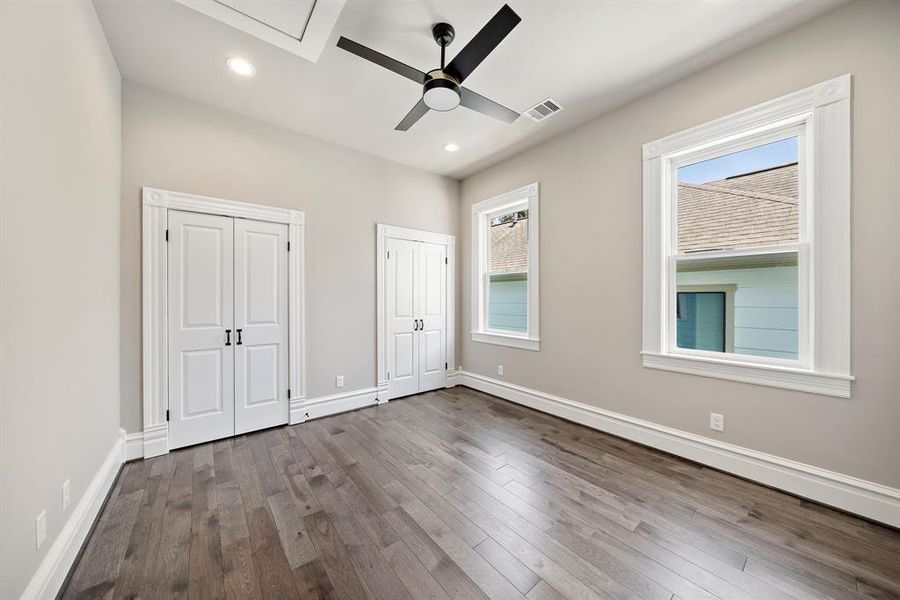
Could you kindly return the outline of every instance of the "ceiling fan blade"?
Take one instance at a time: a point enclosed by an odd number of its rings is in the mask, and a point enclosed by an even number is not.
[[[509,123],[514,122],[520,115],[516,112],[497,103],[466,88],[461,88],[461,95],[460,104],[467,108]]]
[[[448,75],[462,83],[474,70],[496,47],[512,30],[522,20],[508,5],[504,5],[491,19],[466,45],[443,70]]]
[[[337,42],[337,46],[360,57],[376,64],[420,84],[424,84],[426,76],[426,74],[414,68],[351,40],[341,36]]]
[[[414,124],[425,114],[430,110],[425,103],[424,99],[420,99],[418,103],[414,106],[399,124],[394,129],[398,131],[406,131]]]

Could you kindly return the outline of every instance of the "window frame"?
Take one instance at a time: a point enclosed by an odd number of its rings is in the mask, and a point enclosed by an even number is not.
[[[851,75],[845,75],[780,98],[643,145],[643,219],[644,223],[643,322],[642,356],[646,367],[849,398],[851,381],[850,368],[850,109]],[[801,165],[799,199],[799,238],[796,244],[677,254],[677,173],[678,167],[798,135],[798,159]],[[677,348],[675,306],[677,289],[676,272],[678,262],[788,252],[798,254],[798,360]]]
[[[539,186],[537,182],[473,204],[471,208],[472,226],[472,314],[471,333],[473,341],[536,351],[540,350],[539,323]],[[515,209],[520,206],[528,209],[528,238],[527,251],[528,255],[527,284],[527,331],[522,333],[488,328],[490,261],[490,246],[488,236],[491,218]]]
[[[806,133],[813,125],[813,112],[805,112],[786,119],[776,121],[747,132],[739,132],[720,140],[712,140],[699,147],[676,151],[663,157],[663,177],[670,177],[664,209],[669,220],[666,281],[670,291],[664,299],[664,311],[674,311],[673,294],[677,293],[677,270],[679,263],[693,262],[718,258],[730,258],[762,256],[773,254],[796,254],[798,263],[798,356],[797,360],[751,355],[740,355],[682,348],[677,346],[676,319],[667,319],[669,328],[664,346],[669,354],[691,356],[701,358],[716,358],[810,370],[811,314],[809,308],[813,303],[809,288],[809,230],[808,181],[811,171],[807,162],[813,151],[809,146],[813,136]],[[735,153],[793,137],[798,139],[799,190],[798,199],[798,239],[796,243],[712,251],[678,252],[677,214],[678,169],[685,166]]]

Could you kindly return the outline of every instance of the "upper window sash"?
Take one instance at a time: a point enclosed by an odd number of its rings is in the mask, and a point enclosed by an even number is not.
[[[849,303],[850,299],[850,75],[845,75],[763,104],[644,145],[644,224],[643,329],[642,352],[645,366],[845,397],[850,395]],[[798,308],[807,307],[799,321],[798,361],[677,348],[675,322],[676,266],[681,263],[734,256],[796,252],[798,265]],[[797,135],[800,166],[798,243],[762,247],[678,253],[676,199],[679,167]]]

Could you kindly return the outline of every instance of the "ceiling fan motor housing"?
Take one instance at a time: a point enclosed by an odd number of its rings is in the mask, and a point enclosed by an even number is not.
[[[432,28],[432,34],[437,44],[443,47],[449,46],[455,36],[455,30],[450,24],[441,22],[442,23],[436,23]]]
[[[454,109],[459,105],[461,92],[459,83],[438,69],[428,73],[426,81],[423,87],[423,99],[426,105],[432,110],[444,112]]]

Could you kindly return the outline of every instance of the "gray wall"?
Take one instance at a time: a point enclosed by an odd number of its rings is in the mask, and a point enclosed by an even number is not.
[[[375,226],[377,222],[454,234],[458,232],[458,182],[404,166],[130,82],[124,82],[123,105],[122,282],[122,424],[130,432],[141,430],[141,186],[145,186],[302,210],[306,213],[306,247],[307,397],[315,397],[376,386]],[[346,377],[343,389],[333,387],[336,374]]]
[[[873,0],[852,3],[468,178],[462,182],[460,257],[464,332],[470,324],[470,204],[538,180],[541,185],[541,352],[532,352],[472,342],[470,335],[462,338],[463,369],[494,377],[501,363],[510,382],[666,425],[900,488],[900,267],[900,110],[900,2]],[[641,366],[641,144],[848,72],[854,75],[853,118],[852,370],[857,377],[849,400],[646,369]],[[720,435],[707,429],[710,411],[726,414],[726,432]]]
[[[120,79],[91,3],[0,2],[0,91],[0,363],[0,598],[18,598],[118,438],[120,421],[119,392],[119,266],[121,143]],[[47,538],[40,550],[35,549],[35,519],[42,508],[47,510]],[[61,484],[71,480],[71,503],[65,513],[61,510]]]

